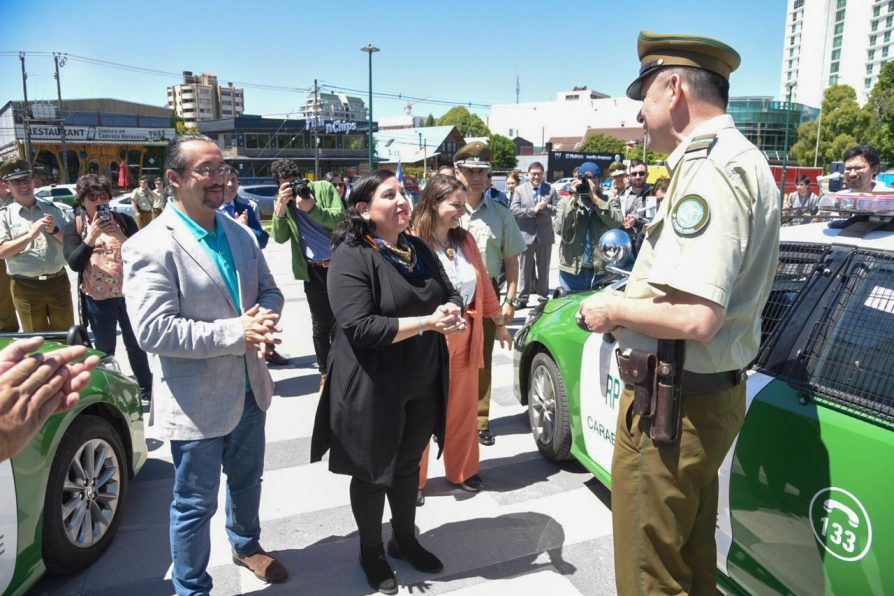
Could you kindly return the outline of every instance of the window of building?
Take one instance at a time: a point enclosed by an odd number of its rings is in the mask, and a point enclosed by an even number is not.
[[[839,71],[839,67],[840,63],[838,62],[832,62],[830,66],[830,73],[836,73]]]
[[[794,34],[796,30],[796,25],[794,22],[791,26],[791,33]]]
[[[837,50],[833,50],[831,56],[831,60],[835,61],[840,59],[841,50],[839,49],[835,49]]]
[[[839,35],[843,33],[844,23],[839,23],[835,25],[834,30],[834,35]]]
[[[886,31],[888,32],[885,32],[883,40],[885,44],[891,41],[891,31]]]
[[[319,135],[319,144],[320,148],[325,149],[332,149],[336,148],[336,135]]]
[[[887,16],[885,26],[888,28],[892,27],[893,24],[894,26],[894,16]]]
[[[880,21],[874,20],[871,25],[871,30],[872,32],[876,32],[878,28],[879,22]]]
[[[871,75],[873,70],[873,64],[868,64],[866,68],[866,73],[867,75]],[[832,72],[837,72],[837,69],[834,71]]]
[[[789,60],[788,63],[788,67],[790,70],[793,66],[793,60]]]
[[[876,5],[873,9],[873,17],[877,17],[880,15],[881,5]]]
[[[795,38],[796,37],[792,36],[790,38],[790,45],[794,45],[795,43]]]
[[[833,86],[838,84],[838,75],[833,75],[829,77],[829,86]]]
[[[885,46],[882,50],[882,55],[881,53],[882,58],[887,58],[889,53],[889,47],[891,46]]]
[[[876,35],[871,35],[870,38],[869,43],[870,47],[876,45],[877,37]]]
[[[841,47],[842,41],[842,37],[843,36],[839,35],[834,37],[833,42],[833,48],[837,48]]]
[[[873,49],[868,51],[868,60],[870,61],[874,60],[875,54],[875,50]]]
[[[840,9],[845,7],[846,5],[846,0],[837,0],[837,8],[839,8]]]
[[[888,12],[894,12],[894,0],[893,0],[888,3]]]
[[[838,22],[844,21],[845,14],[845,10],[841,9],[843,10],[838,10],[836,14],[835,21]]]
[[[864,82],[865,82],[865,88],[869,89],[872,85],[872,78],[866,78]]]
[[[267,147],[270,143],[270,136],[267,134],[247,133],[245,136],[245,147],[249,149],[262,149]]]

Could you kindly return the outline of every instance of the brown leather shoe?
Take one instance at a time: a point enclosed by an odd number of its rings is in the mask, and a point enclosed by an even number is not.
[[[278,353],[275,349],[271,349],[265,353],[265,358],[268,363],[277,366],[281,366],[289,364],[290,360],[285,358]]]
[[[288,571],[278,560],[266,553],[263,549],[259,549],[255,554],[248,556],[242,557],[234,553],[232,557],[234,564],[247,568],[257,577],[263,581],[269,583],[279,583],[285,581],[288,577]]]

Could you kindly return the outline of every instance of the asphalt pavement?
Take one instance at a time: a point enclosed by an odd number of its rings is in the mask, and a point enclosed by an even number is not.
[[[425,504],[416,513],[421,542],[442,559],[446,569],[439,575],[420,574],[403,561],[393,561],[402,594],[515,595],[615,594],[609,492],[575,461],[555,464],[541,457],[530,434],[527,412],[514,398],[512,354],[495,348],[491,426],[497,444],[481,448],[483,491],[474,495],[454,487],[444,478],[442,461],[431,461]],[[263,591],[272,594],[350,595],[371,593],[358,563],[359,545],[348,497],[349,478],[329,473],[326,462],[309,464],[310,440],[320,381],[314,364],[310,317],[302,285],[291,276],[289,247],[271,242],[264,252],[285,298],[281,353],[292,360],[289,366],[271,368],[276,390],[267,418],[264,486],[261,504],[262,546],[283,561],[291,575],[286,583],[268,586],[232,562],[224,528],[223,495],[211,526],[212,549],[209,569],[217,596]],[[123,518],[113,544],[91,568],[75,576],[42,578],[30,594],[142,596],[173,594],[168,535],[168,512],[172,494],[173,470],[169,446],[146,427],[151,458],[129,486]],[[119,337],[118,356],[122,369],[129,371],[126,354]],[[527,310],[520,312],[510,330],[518,329]],[[554,250],[551,286],[557,286]],[[384,537],[390,533],[386,506]]]

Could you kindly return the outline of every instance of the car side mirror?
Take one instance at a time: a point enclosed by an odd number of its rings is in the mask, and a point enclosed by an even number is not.
[[[601,236],[597,243],[597,253],[599,257],[608,263],[607,270],[623,275],[630,275],[629,271],[617,267],[628,259],[632,254],[632,246],[629,235],[621,229],[616,229],[608,231]]]

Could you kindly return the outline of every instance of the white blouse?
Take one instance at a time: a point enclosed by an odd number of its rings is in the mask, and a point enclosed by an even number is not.
[[[454,287],[460,294],[463,300],[464,307],[468,306],[474,298],[477,285],[477,273],[474,267],[458,246],[451,246],[453,254],[451,259],[447,254],[447,250],[439,250],[437,253],[447,275]]]

